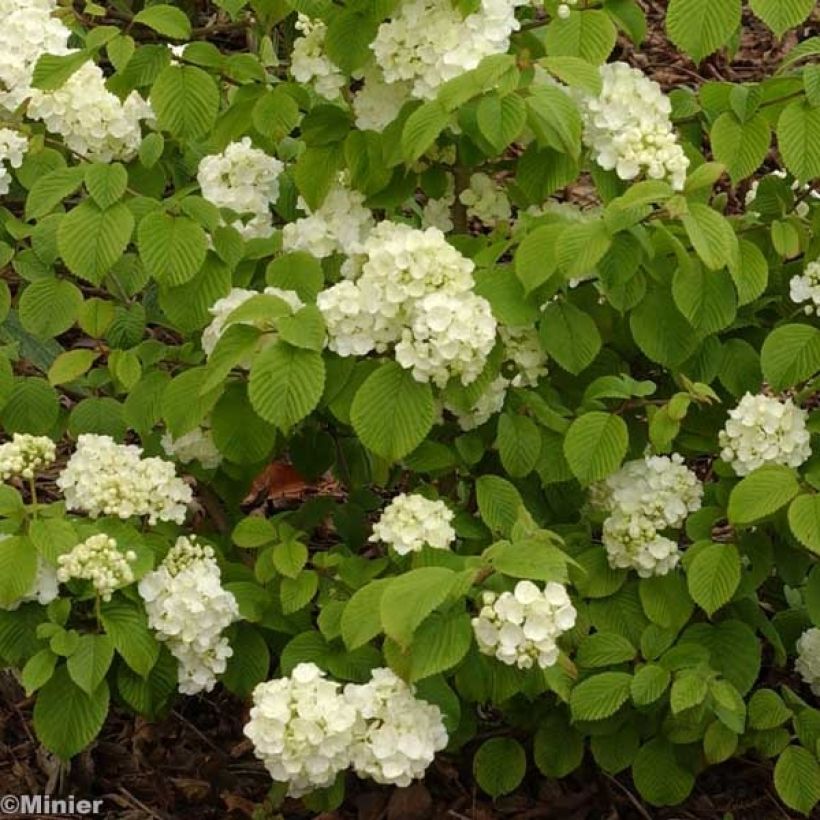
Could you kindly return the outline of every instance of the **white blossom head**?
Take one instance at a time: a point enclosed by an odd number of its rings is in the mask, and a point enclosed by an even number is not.
[[[400,555],[419,551],[425,546],[440,549],[448,549],[455,540],[456,534],[451,524],[454,514],[443,501],[426,499],[423,495],[402,493],[394,498],[384,510],[381,516],[374,526],[370,541],[380,541],[390,546]]]
[[[33,479],[37,472],[50,465],[56,460],[56,445],[49,437],[15,433],[11,441],[0,445],[0,476],[4,481],[16,476],[25,479]]]
[[[820,695],[820,629],[813,627],[805,631],[798,640],[796,646],[798,655],[795,665],[796,670],[815,695]]]
[[[116,590],[134,582],[134,574],[131,565],[137,558],[136,553],[130,550],[123,553],[118,547],[117,541],[104,533],[98,533],[78,544],[68,553],[61,555],[58,559],[57,579],[61,583],[65,583],[72,579],[90,580],[96,592],[104,601],[109,601]]]

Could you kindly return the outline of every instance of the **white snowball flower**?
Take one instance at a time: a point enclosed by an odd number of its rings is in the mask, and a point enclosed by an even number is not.
[[[442,500],[429,500],[422,495],[402,493],[394,498],[383,511],[379,520],[374,525],[370,541],[387,543],[400,555],[420,551],[425,545],[438,549],[448,549],[457,537],[451,523],[455,515]]]
[[[771,463],[799,468],[811,455],[810,434],[806,426],[807,412],[794,404],[790,398],[782,401],[774,397],[746,393],[737,406],[729,412],[729,417],[723,429],[719,434],[720,455],[723,460],[731,465],[737,475],[744,476],[761,466]]]
[[[620,179],[633,179],[643,173],[652,179],[667,179],[677,191],[683,188],[689,161],[678,142],[670,118],[671,104],[659,85],[625,63],[616,62],[602,65],[600,69],[603,85],[600,95],[578,94],[584,126],[584,143],[591,148],[596,162],[605,170],[615,169]]]
[[[306,216],[284,226],[282,234],[284,251],[305,251],[320,259],[339,253],[350,255],[359,253],[362,244],[374,226],[372,212],[364,206],[364,195],[339,183],[332,188],[318,209],[312,212],[302,198],[297,199],[299,208],[306,212]]]
[[[526,4],[530,0],[482,0],[475,12],[463,17],[453,4],[439,0],[403,0],[390,20],[382,24],[371,47],[387,83],[407,82],[412,84],[412,95],[417,98],[432,99],[440,85],[477,66],[485,56],[507,52],[511,35],[521,27],[515,17],[515,8]]]
[[[45,607],[59,596],[59,584],[56,568],[38,556],[36,575],[31,586],[24,595],[5,606],[0,606],[7,611],[16,611],[22,604],[36,602]],[[0,541],[9,538],[7,534],[0,534]]]
[[[74,73],[63,86],[53,91],[32,90],[26,114],[32,119],[43,121],[48,130],[62,136],[68,148],[89,159],[105,162],[132,159],[136,154],[142,141],[141,120],[154,118],[151,105],[134,90],[123,102],[106,88],[104,76],[99,66],[89,61]]]
[[[364,84],[354,95],[352,103],[357,129],[381,132],[395,120],[404,104],[410,97],[410,87],[408,83],[402,82],[386,83],[378,67],[374,65],[367,68],[363,73]]]
[[[530,580],[518,581],[513,592],[504,592],[498,595],[492,592],[483,592],[483,605],[477,617],[473,618],[472,624],[479,650],[484,654],[489,655],[508,665],[514,665],[527,670],[535,665],[543,669],[553,666],[558,661],[559,649],[556,642],[559,636],[575,627],[577,613],[564,587],[556,582],[548,582],[543,591]]]
[[[504,188],[496,183],[491,177],[483,173],[473,173],[470,178],[469,187],[462,191],[459,197],[461,203],[467,207],[468,217],[474,218],[488,226],[493,226],[503,221],[509,221],[512,217],[512,210]]]
[[[523,326],[511,326],[499,325],[499,334],[505,346],[505,359],[514,366],[517,371],[511,382],[514,387],[534,387],[542,377],[548,374],[547,358],[540,341],[537,329],[533,327]]]
[[[233,595],[222,587],[221,574],[212,549],[198,544],[194,539],[181,536],[158,568],[144,576],[137,587],[145,605],[150,628],[156,631],[158,640],[165,642],[178,664],[179,692],[191,694],[213,690],[218,676],[225,671],[232,649],[222,633],[233,622],[239,619],[238,605]]]
[[[424,297],[415,304],[408,327],[403,331],[401,340],[395,347],[396,361],[404,368],[411,370],[415,379],[422,382],[432,382],[443,388],[451,378],[457,377],[464,386],[472,383],[479,376],[494,345],[496,336],[496,323],[487,300],[470,292],[454,295],[443,292],[437,292]]]
[[[300,13],[297,19],[296,28],[302,35],[294,41],[291,57],[290,71],[296,81],[302,83],[311,83],[318,94],[329,100],[337,99],[346,81],[344,76],[339,69],[327,56],[324,51],[324,46],[327,29],[326,24],[320,20],[313,20]]]
[[[94,518],[104,515],[113,515],[124,519],[134,516],[146,516],[152,526],[157,520],[183,523],[188,505],[192,498],[191,488],[176,476],[173,463],[157,458],[142,458],[142,449],[134,445],[118,445],[111,437],[92,434],[84,434],[79,437],[75,451],[57,479],[57,486],[65,493],[66,509],[84,511]]]
[[[451,404],[444,403],[445,409],[456,416],[456,420],[460,428],[465,431],[469,431],[482,425],[503,409],[510,381],[503,376],[497,376],[481,394],[474,404],[469,410],[465,411]]]
[[[339,772],[350,766],[350,754],[356,736],[364,727],[356,705],[340,691],[340,684],[325,679],[324,673],[312,663],[300,663],[293,670],[290,676],[261,683],[254,690],[250,719],[243,731],[252,742],[256,756],[262,760],[274,780],[288,784],[288,795],[298,797],[317,789],[330,786]]]
[[[350,751],[353,768],[359,777],[373,779],[376,783],[405,787],[414,780],[423,777],[426,770],[433,761],[436,752],[446,748],[448,737],[440,708],[416,697],[414,689],[399,678],[389,668],[373,669],[371,681],[362,685],[348,684],[344,691],[345,700],[356,709],[365,722],[364,730],[358,732]]]
[[[670,456],[650,456],[626,463],[620,470],[591,488],[590,499],[593,505],[610,514],[603,524],[603,542],[611,567],[618,569],[635,569],[642,578],[666,574],[679,563],[680,553],[676,542],[662,535],[664,530],[682,528],[689,514],[700,509],[704,488],[695,474],[687,468],[679,454]]]
[[[199,163],[197,177],[203,197],[217,207],[230,209],[239,215],[248,214],[252,215],[251,221],[244,223],[240,220],[232,223],[245,238],[269,235],[272,230],[270,205],[276,202],[280,193],[279,178],[284,168],[283,162],[252,146],[249,136],[239,141],[230,143],[221,153],[204,157]]]
[[[807,684],[811,687],[813,694],[820,695],[820,629],[813,627],[805,631],[798,640],[796,645],[798,656],[795,666],[796,670]]]
[[[222,455],[215,444],[210,430],[202,427],[198,427],[176,439],[168,431],[164,434],[161,440],[162,447],[168,456],[175,458],[184,464],[197,461],[206,469],[216,469],[222,461]]]
[[[797,304],[808,302],[803,309],[807,315],[815,314],[820,315],[820,259],[809,262],[802,274],[794,276],[790,281],[790,299]]]
[[[53,463],[56,457],[56,445],[50,438],[43,436],[35,436],[28,434],[13,433],[12,441],[0,445],[0,478],[5,481],[16,476],[26,479],[33,479],[37,472]]]
[[[7,194],[11,183],[11,175],[8,168],[19,168],[29,145],[26,137],[9,128],[0,128],[0,196]]]
[[[202,348],[206,356],[210,356],[219,340],[229,325],[230,316],[236,309],[255,296],[259,296],[261,292],[240,288],[232,288],[228,295],[218,300],[209,309],[209,313],[214,317],[210,324],[203,330],[201,341]],[[264,289],[263,294],[277,297],[284,301],[294,313],[305,305],[294,291],[270,286]],[[248,367],[250,362],[240,362],[241,366]],[[239,322],[243,324],[261,324],[252,322]],[[267,341],[273,341],[272,337]]]
[[[131,565],[137,558],[136,553],[129,550],[124,553],[118,549],[117,541],[104,533],[98,533],[76,545],[69,553],[59,556],[58,561],[57,579],[61,584],[73,579],[91,580],[97,594],[105,601],[110,601],[114,591],[133,582],[134,574]]]

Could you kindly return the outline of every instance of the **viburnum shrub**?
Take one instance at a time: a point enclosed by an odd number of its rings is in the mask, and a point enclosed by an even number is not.
[[[615,55],[618,34],[640,46],[646,21],[636,0],[219,0],[185,5],[0,0],[0,340],[0,476],[0,659],[35,697],[34,728],[44,746],[66,760],[94,742],[112,702],[152,719],[162,719],[177,698],[225,686],[250,708],[246,733],[282,795],[303,796],[315,809],[337,806],[352,775],[402,787],[423,775],[438,753],[472,764],[478,785],[493,798],[518,788],[530,762],[547,778],[571,775],[588,753],[604,773],[626,776],[652,806],[682,803],[702,770],[741,754],[773,760],[775,790],[790,808],[808,814],[820,798],[820,413],[820,193],[820,37],[796,42],[772,76],[746,85],[714,80],[668,92]],[[665,26],[671,42],[697,61],[738,43],[742,0],[669,0]],[[278,510],[244,504],[271,462],[286,463],[320,491]],[[750,10],[780,37],[812,14],[815,0],[749,0]]]

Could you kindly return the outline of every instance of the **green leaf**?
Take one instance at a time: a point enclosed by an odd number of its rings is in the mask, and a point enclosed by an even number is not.
[[[390,461],[396,461],[413,451],[424,439],[433,425],[434,411],[432,392],[429,384],[417,382],[409,371],[392,361],[383,364],[369,376],[357,391],[351,407],[350,416],[353,427],[361,442],[375,454]]]
[[[617,29],[608,15],[604,11],[584,9],[584,12],[573,10],[567,19],[556,18],[552,20],[546,30],[545,44],[548,57],[577,57],[597,65],[605,62],[615,45],[617,34]]]
[[[681,267],[676,271],[673,281],[673,297],[678,308],[698,333],[705,335],[718,332],[729,326],[735,320],[737,309],[737,300],[735,288],[730,274],[726,270],[714,271],[706,271],[699,263],[685,267]]]
[[[534,469],[540,455],[541,443],[541,436],[538,426],[529,418],[518,414],[506,413],[499,418],[497,443],[502,464],[507,473],[512,477],[523,477],[527,475]]]
[[[541,722],[533,740],[533,755],[536,765],[541,773],[550,778],[563,778],[578,768],[583,760],[584,750],[584,738],[569,722],[563,711],[554,710]]]
[[[749,729],[764,730],[775,728],[785,723],[793,716],[793,712],[785,704],[782,698],[773,689],[759,689],[751,696],[748,706]]]
[[[621,417],[607,413],[595,411],[581,416],[573,422],[568,431],[564,443],[564,454],[573,473],[578,480],[586,484],[605,478],[617,470],[626,454],[629,442],[627,426]]]
[[[276,544],[273,548],[272,558],[275,569],[281,574],[289,578],[296,578],[303,569],[308,559],[308,551],[306,546],[298,540],[289,540],[282,543]]]
[[[808,816],[820,799],[820,766],[814,754],[801,747],[792,745],[785,749],[775,765],[774,782],[778,795],[789,808]]]
[[[654,288],[632,312],[630,316],[630,326],[635,341],[641,350],[648,358],[665,366],[672,368],[682,363],[694,352],[699,343],[699,338],[692,327],[677,307],[670,292],[661,288]]]
[[[67,553],[77,544],[79,540],[73,526],[68,520],[61,518],[52,519],[37,519],[30,522],[29,535],[37,550],[42,557],[51,564],[56,565],[60,555]]]
[[[382,626],[385,633],[402,646],[408,646],[411,642],[414,632],[428,615],[444,602],[458,577],[452,570],[440,567],[426,567],[410,571],[391,579],[388,583],[381,599],[380,608]]]
[[[636,671],[630,686],[630,692],[632,699],[636,706],[645,706],[657,701],[666,690],[670,683],[671,673],[662,666],[655,664],[647,664]]]
[[[311,350],[321,351],[324,346],[326,332],[324,319],[318,308],[314,305],[307,305],[297,311],[292,315],[280,317],[277,321],[277,330],[280,339],[296,347]]]
[[[676,677],[670,692],[670,705],[672,713],[676,714],[699,705],[705,700],[708,691],[707,680],[700,673],[692,671],[685,671]]]
[[[740,240],[739,244],[740,252],[740,261],[738,265],[730,267],[730,273],[734,281],[738,294],[738,302],[740,306],[750,303],[762,295],[768,284],[769,269],[767,260],[761,250],[753,243],[747,240]]]
[[[133,19],[133,23],[140,23],[169,38],[180,40],[188,40],[191,35],[191,25],[189,19],[183,11],[173,6],[166,4],[149,6],[138,12]]]
[[[220,94],[214,79],[202,69],[192,66],[171,65],[162,70],[152,87],[150,101],[155,112],[159,128],[181,138],[192,139],[203,135],[211,129],[215,121],[219,106]]]
[[[590,316],[569,302],[563,301],[550,303],[544,312],[539,327],[539,334],[544,350],[564,368],[575,376],[589,366],[599,353],[601,346],[601,338],[597,326]]]
[[[113,659],[114,651],[114,643],[108,635],[100,635],[86,634],[81,636],[76,649],[67,660],[67,668],[71,679],[85,692],[89,695],[93,694],[104,680]]]
[[[589,677],[574,686],[571,693],[570,702],[571,711],[574,720],[594,721],[604,719],[616,713],[629,698],[632,676],[622,672],[604,672]]]
[[[481,745],[475,754],[473,761],[473,773],[479,786],[493,798],[512,792],[519,786],[526,772],[526,753],[518,742],[510,738],[492,738]]]
[[[59,656],[47,648],[39,651],[27,661],[21,672],[21,681],[27,696],[29,696],[42,687],[53,676]]]
[[[76,192],[84,180],[85,170],[81,165],[71,167],[61,167],[47,173],[37,179],[31,187],[26,198],[25,214],[26,220],[39,219],[52,211],[56,206]]]
[[[510,534],[524,505],[521,496],[515,486],[505,479],[494,475],[480,476],[476,481],[476,495],[479,512],[484,523],[492,530],[506,536]]]
[[[7,433],[19,432],[40,435],[48,433],[57,420],[59,412],[59,399],[57,393],[45,380],[34,377],[25,377],[16,381],[11,394],[2,410],[2,423]]]
[[[410,681],[415,682],[449,670],[458,665],[468,652],[473,642],[473,633],[470,616],[465,612],[452,611],[445,614],[433,613],[414,633],[410,650]]]
[[[401,138],[402,156],[406,163],[415,162],[431,147],[439,135],[449,123],[451,114],[438,100],[432,100],[424,103],[410,115],[404,125]]]
[[[85,184],[89,193],[99,207],[104,209],[109,207],[121,199],[127,189],[128,177],[126,170],[122,164],[114,162],[109,164],[95,163],[88,166],[85,171]]]
[[[14,536],[0,539],[0,607],[4,608],[14,603],[29,592],[34,585],[37,571],[37,554],[30,539],[20,536]]]
[[[718,270],[736,262],[740,256],[737,237],[728,221],[719,213],[707,205],[699,203],[689,203],[688,212],[682,220],[688,236],[698,255],[706,266],[712,270]]]
[[[375,38],[377,32],[378,22],[375,15],[364,13],[356,9],[346,9],[333,16],[327,30],[323,44],[328,56],[345,74],[351,74],[363,66],[372,55],[370,45]]]
[[[276,442],[276,428],[261,418],[254,410],[248,398],[245,383],[229,383],[211,412],[211,430],[214,443],[227,460],[237,464],[258,464],[265,461],[273,450]]]
[[[19,315],[21,323],[26,330],[38,338],[49,338],[57,336],[69,329],[76,321],[83,299],[81,291],[69,281],[48,277],[30,283],[22,292],[19,305]]]
[[[298,611],[307,605],[314,597],[318,588],[318,575],[313,570],[305,570],[295,578],[283,578],[280,587],[281,606],[283,614],[290,614]]]
[[[534,537],[513,542],[501,541],[494,544],[484,552],[483,557],[489,561],[496,571],[513,578],[523,578],[532,580],[551,581],[566,583],[569,557],[556,546]]]
[[[250,516],[239,521],[231,535],[233,543],[242,548],[249,549],[259,548],[278,539],[278,533],[275,527],[268,519],[258,516]]]
[[[771,129],[764,115],[758,114],[745,122],[740,122],[734,113],[724,112],[715,122],[710,133],[710,138],[715,159],[724,165],[735,184],[754,173],[764,161],[771,141]]]
[[[714,720],[707,729],[703,741],[705,757],[710,764],[715,764],[723,762],[734,756],[738,746],[738,735],[718,720]]]
[[[36,735],[45,747],[63,760],[68,760],[88,746],[100,731],[108,713],[109,695],[108,685],[104,681],[90,696],[72,681],[65,667],[60,667],[39,693],[34,709],[33,719]]]
[[[789,524],[793,534],[804,546],[816,553],[820,554],[820,495],[801,495],[792,501],[788,513]]]
[[[666,16],[666,27],[668,35],[674,44],[689,54],[696,63],[700,63],[703,59],[725,45],[741,23],[741,0],[670,0]]]
[[[61,55],[45,53],[38,58],[33,71],[31,84],[34,88],[44,91],[54,91],[61,88],[77,70],[83,66],[90,58],[90,51],[83,50]]]
[[[654,738],[641,747],[633,763],[632,774],[635,785],[643,799],[655,806],[668,806],[677,805],[685,801],[694,786],[694,775],[681,765],[675,754],[675,747],[663,738]]]
[[[580,642],[575,659],[578,666],[584,668],[596,668],[628,662],[634,659],[637,652],[628,639],[616,633],[608,632],[599,632],[588,636]]]
[[[112,641],[115,648],[132,670],[144,678],[148,676],[158,659],[160,647],[147,626],[147,621],[142,607],[118,595],[111,601],[101,605],[101,618],[103,627]]]
[[[765,465],[752,472],[733,488],[729,498],[728,509],[728,518],[731,523],[740,526],[747,525],[765,518],[775,513],[787,504],[799,493],[800,489],[796,474],[791,468],[779,465]]]
[[[380,604],[390,579],[381,579],[373,581],[357,590],[347,603],[341,617],[341,632],[344,643],[349,650],[354,650],[364,645],[382,631],[380,611]]]
[[[294,170],[294,179],[299,192],[311,210],[319,208],[336,179],[339,170],[344,160],[344,152],[338,144],[328,146],[310,147],[299,155]]]
[[[534,87],[530,95],[526,100],[527,121],[541,146],[547,148],[551,148],[574,157],[580,154],[582,125],[580,114],[572,98],[557,86],[542,85]]]
[[[283,430],[288,430],[305,417],[316,407],[323,392],[325,377],[324,361],[318,352],[294,347],[283,342],[277,342],[257,355],[250,372],[249,395],[252,406],[262,418]]]
[[[130,240],[134,225],[134,217],[126,205],[118,203],[107,209],[101,209],[91,200],[86,200],[70,211],[61,221],[57,233],[58,250],[70,272],[98,286],[111,268],[122,256]]]
[[[602,88],[602,80],[598,67],[587,61],[577,57],[567,56],[544,57],[541,64],[551,73],[568,86],[581,89],[594,96],[599,96]]]
[[[181,285],[191,280],[197,273],[205,261],[208,245],[208,238],[202,227],[193,220],[184,216],[177,217],[157,211],[145,215],[140,222],[137,233],[138,248],[146,271],[162,285],[173,286]]]
[[[763,344],[761,351],[761,364],[764,377],[774,390],[780,391],[807,380],[820,371],[820,329],[810,325],[796,324],[787,324],[779,327],[770,333]]]
[[[749,4],[752,10],[777,36],[781,37],[789,29],[799,25],[807,19],[816,5],[816,0],[750,0]]]
[[[480,101],[476,113],[476,118],[481,134],[499,154],[519,136],[526,122],[526,105],[519,95],[513,93],[503,96],[492,94],[488,95]]]
[[[222,677],[222,682],[228,690],[239,697],[247,698],[256,686],[267,678],[270,665],[270,652],[264,638],[257,628],[248,623],[238,623],[230,639],[233,655],[228,661],[226,670]]]
[[[693,599],[710,616],[731,600],[740,583],[741,573],[741,561],[736,546],[729,544],[710,544],[699,550],[687,569],[688,588]]]
[[[787,169],[801,182],[807,182],[820,175],[820,108],[812,107],[808,101],[797,101],[790,104],[782,113],[777,124],[777,137],[780,150]]]
[[[517,250],[515,256],[515,269],[516,275],[523,285],[527,294],[548,281],[557,269],[557,239],[567,226],[559,223],[538,227],[524,238]]]

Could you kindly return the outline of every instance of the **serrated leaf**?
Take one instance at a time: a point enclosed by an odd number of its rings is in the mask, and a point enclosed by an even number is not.
[[[790,104],[782,113],[777,124],[777,137],[780,150],[787,169],[801,182],[807,182],[820,175],[820,108],[815,108],[807,101],[797,101]]]
[[[381,623],[385,634],[402,646],[410,645],[414,632],[428,615],[445,601],[458,577],[453,571],[442,567],[425,567],[407,572],[390,580],[387,585],[380,602]]]
[[[27,220],[39,219],[52,211],[57,205],[77,191],[84,179],[85,170],[81,165],[71,167],[60,167],[39,177],[30,188],[26,201],[25,214]]]
[[[740,122],[733,113],[726,112],[719,117],[712,126],[710,137],[715,159],[725,165],[734,184],[754,173],[764,161],[771,141],[771,129],[764,115],[758,114],[745,122]]]
[[[576,57],[596,65],[604,63],[616,44],[617,30],[613,22],[605,12],[593,9],[583,9],[585,11],[573,10],[566,19],[557,18],[552,20],[546,29],[545,44],[548,57]]]
[[[403,159],[408,163],[414,162],[418,159],[431,147],[438,136],[450,122],[450,113],[438,100],[432,100],[424,103],[411,114],[406,121],[402,132],[401,141]]]
[[[581,416],[574,421],[567,432],[564,444],[564,454],[573,473],[578,480],[586,484],[605,478],[617,470],[626,454],[629,441],[627,426],[621,417],[607,413],[595,411]]]
[[[123,165],[117,162],[108,164],[95,163],[88,166],[85,171],[85,184],[89,193],[100,208],[104,209],[109,207],[122,198],[126,190],[128,181],[127,173]]]
[[[779,391],[793,386],[810,378],[820,371],[820,329],[810,325],[796,324],[787,324],[779,327],[768,335],[761,349],[761,364],[764,377],[774,390]]]
[[[670,0],[666,16],[666,30],[672,42],[691,56],[696,63],[725,45],[741,23],[741,0]]]
[[[526,754],[518,742],[510,738],[493,738],[484,742],[477,751],[473,760],[473,773],[479,786],[493,798],[512,792],[520,785],[526,771]]]
[[[778,794],[785,804],[796,811],[808,816],[814,807],[820,800],[820,766],[814,754],[799,746],[788,746],[780,756],[775,766],[774,775],[774,782]]]
[[[112,640],[108,635],[101,635],[85,634],[80,637],[77,647],[68,659],[67,668],[71,678],[83,691],[92,696],[104,679],[113,659],[114,647]]]
[[[792,501],[788,513],[789,524],[793,534],[804,546],[816,553],[820,554],[820,495],[801,495]]]
[[[641,747],[633,763],[632,770],[633,779],[640,794],[646,801],[655,806],[677,805],[685,801],[694,786],[694,776],[690,771],[682,766],[675,754],[675,746],[662,738],[654,738]]]
[[[476,481],[476,494],[479,511],[482,519],[492,530],[500,533],[505,536],[510,534],[523,506],[523,501],[517,489],[507,480],[498,476],[487,475],[479,477]]]
[[[137,231],[138,248],[146,270],[152,276],[162,285],[171,286],[179,286],[191,280],[197,273],[205,261],[208,247],[208,239],[202,227],[193,220],[185,216],[173,216],[159,211],[155,211],[142,218]]]
[[[718,270],[726,266],[736,263],[739,257],[738,240],[728,221],[719,213],[707,205],[700,203],[689,203],[688,212],[683,218],[683,223],[690,240],[701,260],[710,270]]]
[[[687,575],[689,591],[696,603],[711,616],[721,607],[730,601],[739,585],[741,576],[741,566],[740,557],[736,547],[731,544],[710,544],[699,550],[687,569]]]
[[[539,335],[543,347],[552,358],[567,371],[576,375],[588,367],[599,353],[602,342],[597,326],[590,316],[569,302],[551,302],[543,313],[539,328]]]
[[[133,23],[140,23],[169,38],[181,40],[188,40],[191,35],[191,24],[186,14],[180,9],[167,4],[159,4],[145,7],[133,17]]]
[[[616,713],[629,698],[632,676],[622,672],[603,672],[589,677],[574,686],[572,690],[570,700],[570,706],[572,714],[574,720],[594,721],[604,719]]]
[[[522,477],[527,475],[534,469],[540,455],[541,443],[541,434],[536,424],[529,417],[505,412],[498,420],[498,437],[497,441],[500,457],[504,468],[511,477]]]
[[[21,323],[26,330],[37,338],[50,338],[60,335],[71,327],[76,320],[83,301],[82,293],[75,285],[65,280],[49,277],[32,282],[24,289],[20,298],[19,313]]]
[[[202,69],[192,66],[171,65],[162,70],[156,79],[151,90],[150,101],[157,118],[158,127],[176,136],[189,139],[204,135],[214,124],[219,106],[219,91],[213,78]]]
[[[728,509],[728,517],[730,522],[736,525],[747,525],[772,515],[791,501],[798,493],[800,489],[794,469],[779,465],[765,465],[752,472],[733,488],[729,498]]]
[[[381,579],[373,581],[356,591],[347,603],[341,617],[341,632],[344,643],[349,650],[354,650],[364,645],[382,631],[380,611],[380,604],[390,579]]]
[[[779,38],[789,29],[798,25],[807,19],[816,5],[816,0],[750,0],[750,8]]]

